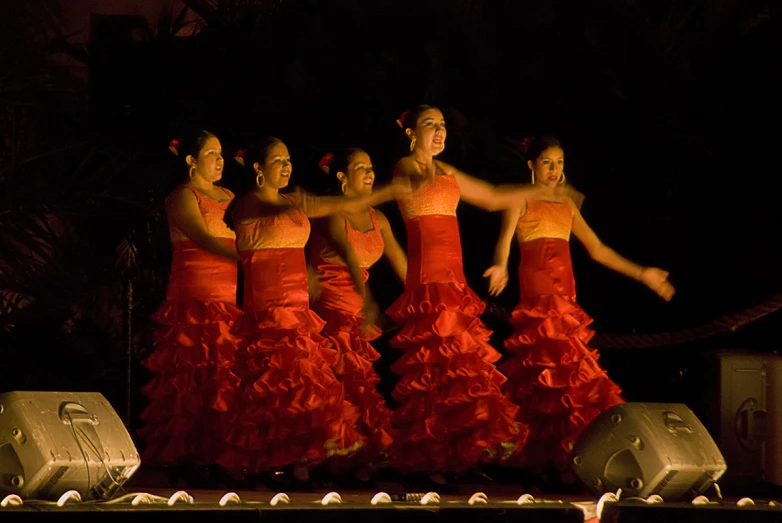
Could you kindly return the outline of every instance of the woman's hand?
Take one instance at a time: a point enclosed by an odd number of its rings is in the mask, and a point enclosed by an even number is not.
[[[669,275],[669,272],[657,268],[651,267],[643,270],[639,279],[643,283],[662,298],[666,301],[670,301],[675,293],[675,290],[673,286],[667,279]]]
[[[364,332],[370,330],[375,327],[380,313],[379,307],[377,305],[371,298],[366,298],[363,306],[359,315],[363,316],[363,320],[359,328],[360,332]]]
[[[483,277],[489,279],[488,285],[488,289],[491,296],[498,296],[505,288],[508,282],[508,273],[506,267],[498,265],[493,265],[484,272]]]

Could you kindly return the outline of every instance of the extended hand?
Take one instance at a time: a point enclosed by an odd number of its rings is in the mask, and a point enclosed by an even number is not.
[[[504,289],[508,282],[508,273],[506,268],[498,265],[490,266],[484,273],[482,276],[489,279],[489,292],[491,296],[498,296]]]
[[[359,328],[362,332],[372,328],[376,323],[380,313],[379,308],[375,302],[370,299],[366,299],[360,314],[364,318]]]
[[[675,292],[673,285],[667,280],[669,273],[658,268],[645,268],[641,275],[640,280],[642,282],[653,291],[666,301],[670,301]]]

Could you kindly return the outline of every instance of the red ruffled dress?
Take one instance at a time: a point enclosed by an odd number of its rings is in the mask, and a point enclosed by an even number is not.
[[[521,253],[519,276],[521,301],[512,314],[512,324],[517,332],[504,343],[513,356],[500,366],[508,378],[503,388],[520,408],[517,419],[530,426],[530,437],[523,455],[523,464],[534,465],[552,461],[560,466],[564,465],[570,450],[584,428],[601,412],[623,401],[620,388],[608,378],[597,362],[599,353],[586,345],[595,333],[589,327],[592,320],[576,302],[576,292],[569,247],[569,240],[574,213],[571,204],[545,201],[530,201],[525,213],[518,222],[516,231]]]
[[[491,333],[479,319],[485,305],[467,285],[463,271],[460,235],[456,214],[461,191],[454,176],[442,172],[409,196],[398,202],[406,224],[408,239],[408,269],[405,293],[386,311],[403,327],[390,343],[405,352],[391,369],[402,377],[392,393],[400,404],[393,417],[394,424],[401,429],[390,450],[391,462],[402,471],[433,472],[461,472],[481,462],[504,462],[523,447],[529,430],[515,419],[518,409],[500,390],[505,378],[493,364],[501,355],[487,343]]]
[[[288,212],[260,219],[250,224],[236,224],[237,240],[244,273],[244,292],[243,313],[231,331],[243,339],[237,350],[234,371],[243,380],[234,406],[224,424],[227,443],[216,462],[229,469],[244,469],[249,472],[261,472],[297,463],[317,464],[332,456],[350,455],[363,445],[364,439],[356,430],[359,414],[355,406],[345,400],[343,387],[331,370],[337,355],[328,340],[319,334],[326,323],[309,308],[308,280],[304,249],[310,233],[310,222],[301,210],[291,207]]]
[[[226,397],[238,386],[238,379],[231,371],[234,361],[235,340],[228,331],[242,311],[236,306],[237,265],[235,261],[209,252],[199,247],[169,221],[173,258],[165,301],[152,317],[158,326],[154,334],[155,351],[142,362],[155,376],[141,391],[150,401],[140,416],[146,425],[137,432],[146,445],[142,456],[146,463],[171,465],[188,459],[200,464],[212,464],[220,436],[216,430],[218,416],[227,409]],[[223,218],[233,194],[223,188],[227,196],[221,201],[211,199],[188,185],[182,186],[194,193],[208,232],[233,249],[236,245],[234,232],[225,225]]]
[[[327,322],[322,334],[327,335],[337,351],[337,360],[333,370],[344,386],[347,399],[359,408],[361,417],[357,429],[368,438],[367,445],[354,457],[353,461],[374,464],[385,461],[395,432],[391,425],[391,412],[376,387],[380,380],[373,367],[373,362],[381,357],[369,342],[379,337],[381,330],[373,325],[361,330],[363,300],[359,294],[346,263],[322,237],[315,237],[312,246],[311,264],[314,268],[319,287],[319,293],[312,303],[313,310]],[[344,219],[347,236],[362,269],[364,284],[368,279],[368,268],[380,259],[384,251],[384,242],[374,209],[370,209],[373,227],[370,231],[360,231],[353,228],[348,219]]]

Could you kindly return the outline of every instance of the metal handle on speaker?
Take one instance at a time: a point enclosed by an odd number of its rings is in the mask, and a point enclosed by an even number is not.
[[[758,444],[766,438],[767,413],[759,408],[757,400],[753,398],[749,398],[740,406],[735,416],[735,427],[737,439],[742,447],[749,451],[753,451],[757,450]]]
[[[677,414],[674,412],[668,411],[663,413],[663,417],[665,426],[672,432],[686,432],[692,435],[693,431],[692,426],[688,424]]]

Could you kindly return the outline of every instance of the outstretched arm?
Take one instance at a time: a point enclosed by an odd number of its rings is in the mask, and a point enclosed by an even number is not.
[[[660,269],[651,267],[643,267],[623,257],[602,242],[585,221],[574,203],[570,201],[574,211],[572,232],[582,243],[592,259],[613,270],[643,283],[665,300],[670,301],[674,294],[675,290],[671,283],[667,281],[669,273]]]
[[[384,254],[391,265],[394,271],[404,285],[406,281],[407,269],[407,257],[394,235],[387,217],[379,211],[375,210],[376,215],[380,226],[384,244]]]
[[[348,212],[362,211],[394,199],[409,192],[410,184],[395,178],[391,183],[367,195],[356,197],[334,196],[320,196],[311,194],[298,188],[292,195],[296,203],[309,218],[318,218]]]
[[[198,246],[212,253],[234,260],[239,260],[239,256],[235,249],[228,246],[212,235],[207,228],[200,211],[197,198],[189,189],[182,187],[173,192],[166,200],[166,212],[173,225],[181,231]]]
[[[490,267],[484,272],[483,276],[489,279],[488,285],[490,295],[495,296],[499,295],[507,285],[508,277],[507,263],[509,258],[510,248],[516,226],[522,213],[522,208],[516,207],[504,211],[503,215],[500,235],[495,249],[494,260],[494,265]]]
[[[522,184],[500,185],[496,186],[467,174],[448,164],[439,161],[446,173],[453,174],[458,181],[463,199],[469,203],[489,211],[495,211],[509,209],[516,207],[525,207],[527,200],[542,191],[542,188],[533,184]],[[566,183],[562,188],[565,194],[578,202],[579,209],[584,199],[584,195]]]

